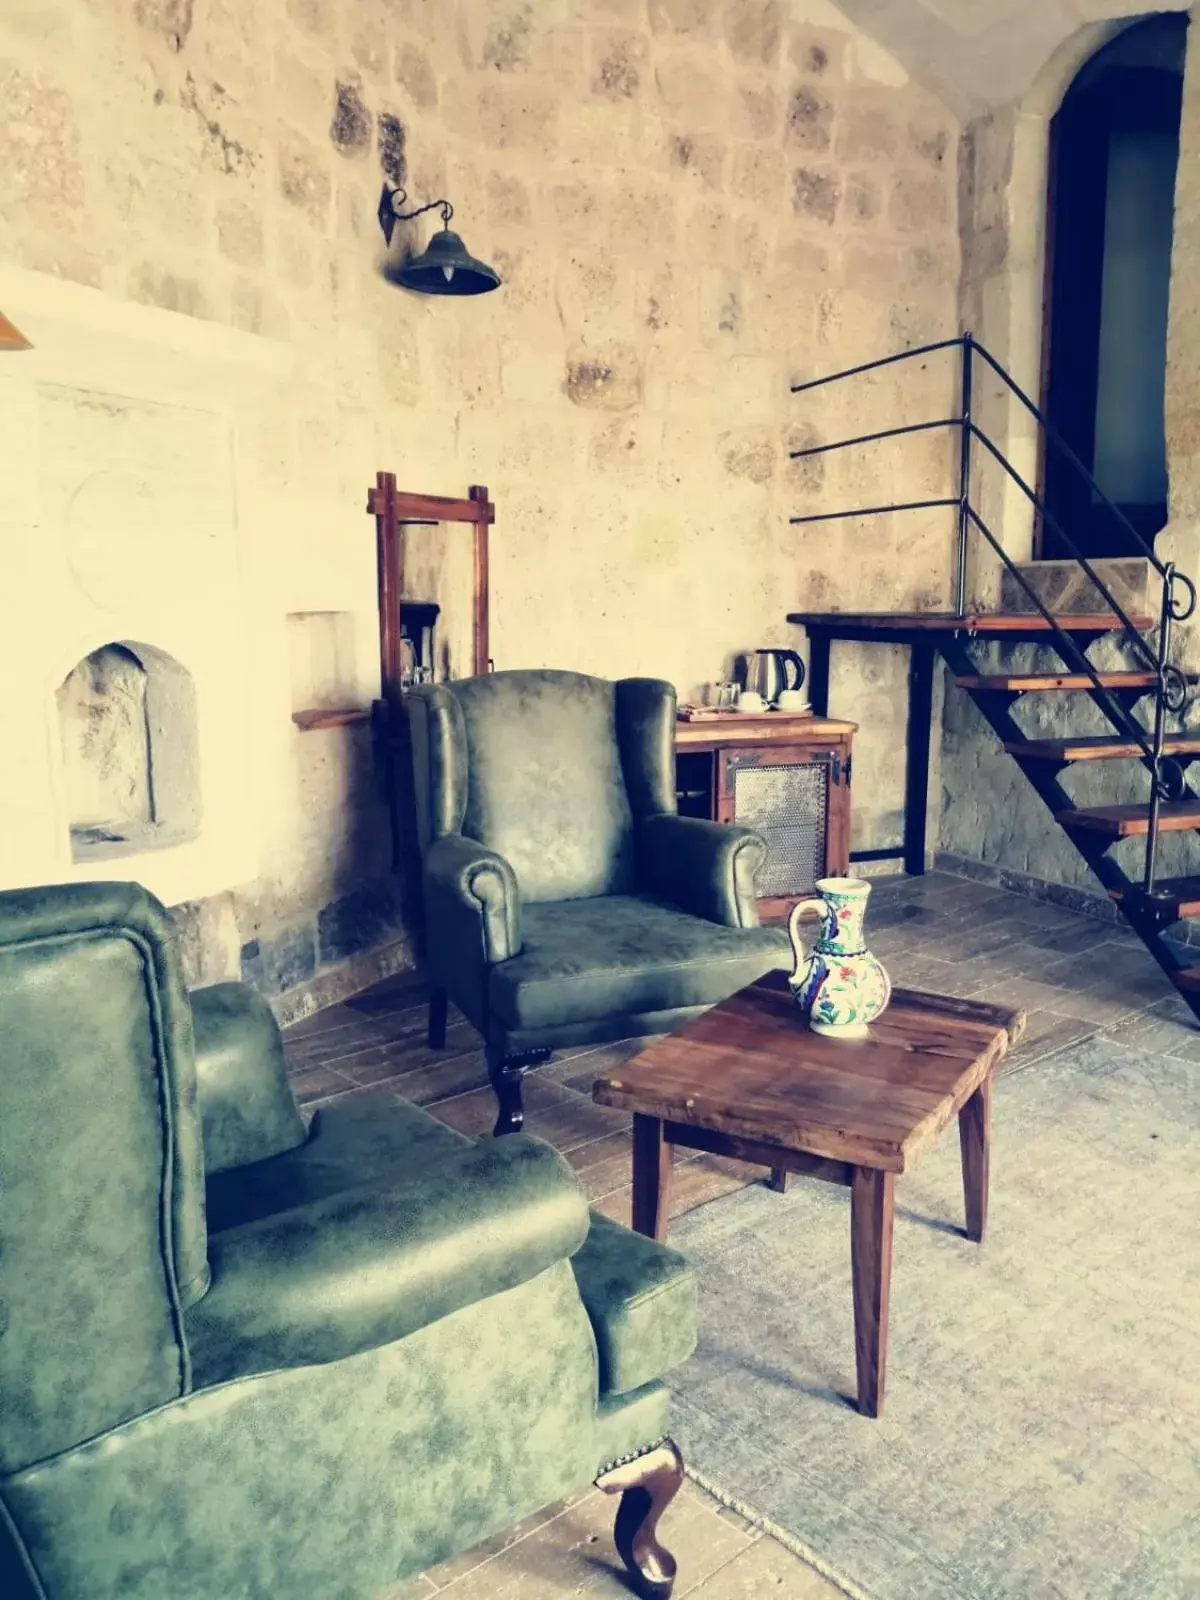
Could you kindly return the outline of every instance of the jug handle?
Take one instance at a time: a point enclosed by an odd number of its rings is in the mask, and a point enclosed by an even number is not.
[[[794,683],[790,684],[785,683],[785,688],[800,690],[803,686],[806,675],[806,670],[802,658],[796,650],[786,649],[779,652],[784,662],[794,665],[796,672],[796,678]]]
[[[826,902],[819,897],[812,897],[795,903],[789,915],[787,927],[794,958],[793,980],[800,975],[802,967],[809,958],[799,934],[799,923],[806,914],[815,912],[825,918],[829,912]]]

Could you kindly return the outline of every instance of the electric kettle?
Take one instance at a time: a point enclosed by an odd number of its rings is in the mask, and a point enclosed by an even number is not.
[[[774,704],[782,691],[798,690],[804,685],[805,673],[803,661],[797,652],[789,649],[765,648],[756,650],[747,660],[747,689],[757,692],[769,704]]]

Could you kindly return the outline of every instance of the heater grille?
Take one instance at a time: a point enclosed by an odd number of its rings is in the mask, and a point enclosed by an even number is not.
[[[765,839],[768,851],[756,885],[760,898],[808,893],[818,879],[825,875],[830,769],[827,759],[818,762],[752,765],[739,763],[733,770],[734,821],[757,830]]]

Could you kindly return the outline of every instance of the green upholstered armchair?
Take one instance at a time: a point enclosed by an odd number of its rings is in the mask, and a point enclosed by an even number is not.
[[[659,1376],[689,1353],[695,1334],[695,1286],[683,1258],[590,1213],[571,1172],[553,1149],[531,1138],[470,1141],[387,1093],[320,1111],[306,1128],[287,1085],[278,1030],[263,1000],[236,983],[186,995],[167,913],[135,884],[95,884],[0,893],[0,1595],[23,1600],[375,1600],[398,1582],[594,1480],[621,1493],[616,1539],[640,1594],[668,1595],[674,1566],[655,1538],[656,1519],[681,1479],[679,1455],[663,1436],[667,1396]]]
[[[521,1127],[521,1072],[555,1047],[668,1031],[789,959],[784,933],[758,927],[755,880],[766,846],[752,830],[677,815],[675,785],[676,690],[666,681],[632,678],[614,682],[560,670],[501,672],[416,690],[407,699],[421,852],[432,999],[428,1040],[434,1049],[444,1044],[448,997],[483,1034],[499,1108],[496,1134]]]

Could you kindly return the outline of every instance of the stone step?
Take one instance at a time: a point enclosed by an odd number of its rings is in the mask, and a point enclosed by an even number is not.
[[[1076,561],[1068,560],[1049,560],[1022,564],[1017,568],[1043,604],[1053,611],[1098,611],[1108,609],[1109,602]],[[1158,615],[1160,603],[1160,583],[1149,559],[1140,557],[1094,559],[1090,564],[1117,604],[1131,617]],[[1007,568],[1002,577],[1001,609],[1017,613],[1028,613],[1036,610],[1034,602]]]

